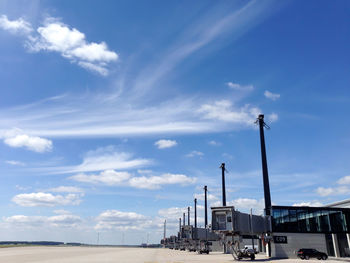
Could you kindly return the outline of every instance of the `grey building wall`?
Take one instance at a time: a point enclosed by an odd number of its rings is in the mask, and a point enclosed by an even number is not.
[[[319,251],[327,253],[325,234],[300,233],[273,233],[274,236],[287,236],[287,244],[275,244],[272,240],[271,247],[272,257],[283,258],[297,258],[296,252],[302,248],[311,248],[316,249]]]
[[[215,252],[223,252],[223,246],[221,241],[209,241],[212,242],[212,245],[209,247],[210,251]]]

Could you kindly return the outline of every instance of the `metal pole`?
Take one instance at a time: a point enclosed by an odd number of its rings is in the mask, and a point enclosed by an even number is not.
[[[207,186],[204,186],[204,191],[205,197],[204,195],[205,201],[205,228],[207,228],[208,222],[207,207]]]
[[[220,168],[222,169],[222,198],[223,206],[226,206],[226,198],[225,183],[225,163],[222,163],[222,164]]]
[[[194,202],[194,219],[195,217],[194,221],[195,219],[194,223],[195,227],[194,225],[195,229],[195,241],[197,238],[197,200],[195,197]]]
[[[251,233],[252,243],[252,247],[254,251],[254,245],[253,230],[253,220],[252,207],[250,210],[250,224],[251,222],[250,227]]]
[[[164,241],[166,238],[166,219],[164,222]]]
[[[264,133],[264,127],[267,126],[264,121],[264,115],[260,114],[258,118],[260,134],[261,150],[262,163],[263,181],[264,190],[265,210],[265,214],[270,221],[271,211],[271,199],[269,183],[268,170],[267,164],[266,151]],[[268,256],[271,257],[271,243],[269,239],[267,246],[268,244]],[[266,234],[269,236],[269,233]]]
[[[260,133],[261,151],[262,162],[263,182],[264,190],[265,208],[265,212],[266,216],[270,216],[271,214],[271,199],[269,183],[268,170],[267,164],[266,151],[264,133],[264,125],[265,127],[264,119],[264,115],[262,114],[258,116]]]
[[[190,207],[188,207],[188,227],[190,224]]]

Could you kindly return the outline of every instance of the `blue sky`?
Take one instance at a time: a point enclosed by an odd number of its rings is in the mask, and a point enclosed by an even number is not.
[[[350,182],[350,127],[347,120],[349,113],[350,5],[347,1],[232,1],[71,1],[0,1],[0,77],[2,94],[0,98],[0,188],[1,228],[2,240],[50,240],[95,243],[100,232],[100,243],[117,244],[140,244],[149,235],[149,242],[159,242],[162,236],[162,223],[168,219],[168,233],[176,233],[179,218],[188,206],[192,206],[194,197],[199,199],[199,224],[203,224],[203,186],[208,185],[211,205],[219,205],[221,198],[220,164],[225,161],[227,169],[227,201],[239,210],[246,211],[252,208],[258,215],[264,207],[258,130],[254,123],[258,113],[264,113],[271,129],[266,132],[267,153],[271,187],[272,203],[280,205],[321,205],[349,198]]]

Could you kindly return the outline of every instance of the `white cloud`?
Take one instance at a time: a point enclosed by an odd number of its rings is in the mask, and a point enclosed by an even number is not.
[[[349,176],[345,176],[341,178],[337,181],[337,184],[341,184],[342,185],[346,184],[350,184],[350,174]]]
[[[205,119],[210,119],[214,120],[234,123],[238,123],[251,126],[253,125],[255,120],[261,111],[258,108],[247,105],[239,109],[235,109],[233,103],[228,100],[220,100],[210,104],[205,104],[200,107],[198,112],[204,115],[201,116]]]
[[[155,144],[158,148],[158,149],[162,149],[169,148],[173,147],[177,145],[177,142],[174,140],[168,140],[163,139],[156,141]]]
[[[51,217],[43,216],[34,216],[16,215],[8,217],[3,217],[3,222],[9,226],[16,227],[24,227],[29,228],[27,227],[33,228],[59,227],[72,228],[77,227],[81,224],[82,220],[79,216],[70,214],[60,214],[62,215],[50,216]]]
[[[65,193],[63,192],[70,193],[82,193],[85,191],[82,189],[77,187],[69,186],[60,186],[58,187],[53,188],[47,190],[50,192],[52,192]]]
[[[278,115],[276,113],[272,113],[268,115],[267,114],[267,118],[270,123],[275,122],[278,120]]]
[[[3,221],[12,225],[21,226],[33,227],[38,226],[42,226],[42,225],[45,221],[46,218],[42,216],[33,216],[17,215],[13,215],[15,216],[7,217],[3,217]]]
[[[47,139],[35,136],[31,136],[23,133],[22,131],[18,129],[13,129],[15,130],[10,130],[3,133],[2,138],[4,139],[4,143],[11,147],[18,148],[24,147],[25,148],[29,150],[41,153],[51,151],[52,149],[52,141]]]
[[[186,157],[190,157],[189,158],[198,156],[199,157],[204,156],[204,153],[203,153],[199,151],[193,150],[195,151],[193,151],[186,155]]]
[[[0,16],[0,27],[14,34],[22,33],[27,36],[26,47],[32,52],[48,51],[60,53],[62,57],[67,58],[70,62],[75,63],[84,68],[100,74],[104,76],[108,75],[109,72],[107,67],[109,63],[118,60],[118,54],[110,50],[105,42],[96,43],[87,41],[84,33],[81,32],[75,28],[71,28],[67,25],[54,18],[49,18],[44,22],[43,26],[38,27],[34,33],[31,24],[21,18],[17,20],[9,21],[5,15]]]
[[[19,161],[11,160],[6,160],[5,163],[16,166],[25,166],[25,163]]]
[[[122,230],[135,230],[142,229],[147,223],[147,218],[143,215],[133,212],[124,212],[116,210],[108,210],[103,212],[96,218],[97,222],[95,229],[98,230],[111,230],[115,229]]]
[[[114,146],[109,146],[107,147],[103,147],[96,150],[87,152],[85,155],[81,164],[75,166],[59,167],[50,168],[53,172],[58,173],[76,173],[87,172],[102,171],[118,169],[118,170],[125,169],[123,170],[132,169],[148,166],[154,163],[149,159],[143,159],[139,158],[133,159],[133,155],[131,153],[121,152],[117,151]],[[83,174],[74,178],[80,178],[83,180],[87,176]],[[98,180],[96,176],[89,177]],[[106,176],[112,174],[103,174]],[[113,178],[116,180],[116,177]]]
[[[52,211],[56,214],[63,215],[73,214],[70,212],[70,211],[62,209],[59,209],[57,210]]]
[[[81,201],[80,197],[82,196],[78,194],[68,194],[64,196],[60,195],[54,195],[50,193],[37,192],[39,193],[19,194],[17,195],[12,198],[12,201],[18,205],[28,207],[46,206],[49,207],[67,205],[79,205]]]
[[[86,41],[85,34],[74,28],[71,28],[67,25],[55,19],[49,18],[42,27],[37,28],[38,36],[28,40],[27,44],[30,50],[34,52],[38,52],[42,50],[59,52],[64,58],[68,59],[72,62],[76,63],[82,67],[98,73],[104,76],[108,74],[107,64],[118,59],[118,55],[113,51],[109,50],[105,42],[97,43],[92,42],[90,43]]]
[[[238,210],[244,212],[250,212],[251,207],[253,209],[253,213],[258,214],[263,214],[265,205],[264,203],[264,199],[256,200],[258,199],[243,198],[239,198],[231,201],[228,201],[227,204],[229,206],[234,206],[236,210]],[[217,201],[213,203],[212,202],[211,206],[222,206],[222,205],[221,201]]]
[[[52,216],[47,218],[48,223],[51,225],[59,227],[75,227],[79,225],[82,221],[80,217],[75,215],[69,214],[61,214],[63,215]]]
[[[227,82],[226,84],[230,89],[240,91],[252,91],[254,89],[253,85],[242,85],[235,83],[231,82]]]
[[[190,184],[192,184],[196,182],[196,178],[192,178],[182,174],[173,174],[167,173],[159,176],[155,176],[145,177],[147,176],[134,177],[129,180],[129,185],[136,188],[149,189],[159,189],[163,185],[179,184],[184,186]]]
[[[350,189],[350,187],[348,186],[346,186],[350,184],[350,176],[345,176],[337,180],[337,184],[341,186],[327,187],[319,187],[316,189],[316,193],[323,197],[327,196],[338,195],[343,195],[349,193]]]
[[[304,206],[317,207],[321,207],[324,205],[321,202],[317,201],[312,201],[310,202],[306,202],[296,203],[292,205],[295,206]]]
[[[127,172],[118,172],[114,170],[105,170],[98,174],[94,175],[78,174],[70,177],[70,179],[81,182],[95,184],[103,184],[112,186],[113,185],[119,185],[126,182],[131,176],[131,174]]]
[[[218,200],[218,197],[212,194],[207,194],[207,200],[210,201],[214,201]],[[197,198],[199,200],[204,200],[205,198],[204,193],[200,193],[202,194],[194,194],[194,198]]]
[[[187,207],[169,207],[171,208],[167,208],[158,210],[158,214],[162,217],[173,220],[177,221],[179,218],[183,218],[183,213],[186,213],[186,218],[187,216]]]
[[[4,30],[8,31],[13,34],[28,34],[32,32],[33,30],[31,24],[24,20],[25,19],[20,18],[16,20],[8,20],[7,16],[6,15],[2,15],[1,17],[0,15],[0,28],[4,29]]]
[[[212,141],[209,141],[209,145],[216,146],[220,146],[221,144],[221,143],[214,140],[210,140]]]
[[[280,98],[280,94],[274,93],[271,92],[266,90],[264,93],[264,95],[265,97],[274,101]]]
[[[326,197],[324,196],[339,195],[348,194],[350,190],[350,188],[346,186],[341,186],[337,187],[330,187],[326,188],[322,187],[318,187],[315,192],[321,196]]]

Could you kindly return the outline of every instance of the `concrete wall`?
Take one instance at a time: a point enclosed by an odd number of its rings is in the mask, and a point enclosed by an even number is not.
[[[215,252],[223,252],[223,246],[221,241],[209,241],[213,243],[212,244],[210,247],[210,251]]]
[[[325,235],[323,234],[299,233],[273,233],[274,236],[287,236],[287,244],[275,244],[272,240],[271,245],[271,249],[272,257],[283,258],[297,258],[296,252],[302,248],[311,248],[316,249],[319,251],[327,253]]]

